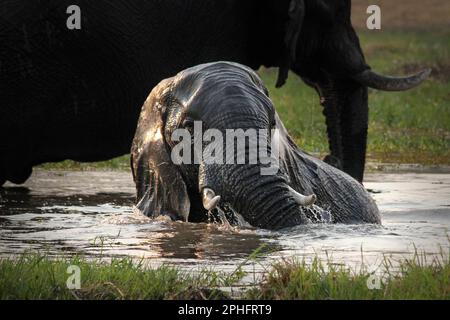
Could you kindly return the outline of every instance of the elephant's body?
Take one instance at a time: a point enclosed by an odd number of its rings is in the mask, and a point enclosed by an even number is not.
[[[189,68],[163,81],[154,88],[143,105],[131,151],[132,170],[137,192],[136,206],[144,214],[150,216],[167,215],[173,218],[188,221],[205,221],[209,218],[207,212],[217,208],[236,213],[252,226],[270,229],[284,228],[317,220],[338,223],[380,223],[380,214],[372,198],[360,183],[345,173],[301,151],[291,139],[278,116],[262,81],[254,71],[239,64],[227,62],[216,62]],[[214,154],[223,154],[222,160],[209,161],[204,151],[211,147],[204,140],[195,152],[195,143],[188,142],[189,154],[203,154],[196,165],[188,155],[187,162],[175,163],[178,140],[173,137],[180,129],[188,132],[189,136],[193,137],[215,131],[216,148]],[[274,135],[264,136],[260,141],[269,140],[274,143],[253,145],[249,142],[239,149],[233,140],[223,138],[231,129],[246,132],[262,130],[273,131]],[[279,157],[273,154],[271,158],[279,158],[275,171],[262,173],[267,167],[264,155],[275,149],[279,149]],[[236,161],[239,154],[245,154],[247,160],[244,164]],[[256,162],[251,163],[249,159],[252,152],[259,155]],[[201,131],[194,131],[196,121]],[[315,200],[317,205],[311,206]]]
[[[309,194],[314,193],[317,197],[317,205],[325,210],[329,210],[333,223],[372,223],[377,224],[381,223],[380,213],[374,201],[370,195],[359,182],[347,174],[324,162],[308,154],[297,147],[289,135],[278,117],[277,120],[279,129],[280,128],[282,140],[282,149],[280,153],[281,162],[280,167],[284,174],[289,177],[289,183],[297,191],[303,194]]]
[[[81,8],[82,30],[67,30],[66,25],[66,8],[74,1],[50,0],[45,5],[40,2],[5,2],[0,5],[0,144],[0,179],[22,182],[28,177],[32,166],[40,163],[68,159],[83,161],[105,160],[129,152],[130,145],[141,105],[149,91],[162,79],[192,65],[224,58],[237,61],[257,67],[247,47],[251,46],[250,36],[252,21],[243,18],[252,16],[251,8],[257,1],[203,1],[195,6],[189,1],[76,1]],[[234,21],[224,22],[232,16]]]
[[[201,63],[220,60],[235,61],[256,69],[262,65],[280,67],[279,85],[286,79],[289,68],[303,77],[306,82],[318,89],[325,106],[332,155],[343,162],[343,169],[361,181],[364,167],[365,143],[367,127],[367,89],[351,79],[354,75],[367,70],[357,37],[350,24],[350,0],[244,0],[197,1],[189,0],[160,0],[94,1],[82,0],[75,2],[81,9],[81,30],[70,30],[66,27],[67,9],[74,2],[67,0],[32,1],[28,2],[13,0],[0,3],[0,185],[7,180],[20,184],[28,178],[34,165],[67,159],[83,161],[96,161],[108,159],[128,152],[141,105],[150,89],[161,80],[185,68]]]

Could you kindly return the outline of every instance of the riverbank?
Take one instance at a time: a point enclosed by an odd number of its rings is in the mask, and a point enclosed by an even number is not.
[[[239,266],[232,273],[215,272],[208,269],[197,273],[186,273],[174,267],[162,266],[149,270],[143,260],[133,260],[129,258],[115,258],[109,261],[88,260],[81,257],[52,259],[48,256],[28,253],[13,259],[0,259],[0,299],[92,299],[96,300],[123,299],[230,299],[234,298],[247,299],[425,299],[450,299],[450,260],[444,255],[431,259],[424,254],[416,254],[413,258],[397,262],[386,258],[381,267],[375,273],[363,267],[358,271],[352,270],[340,264],[335,264],[331,261],[322,261],[316,257],[311,264],[292,260],[285,260],[274,264],[263,275],[262,280],[242,288],[238,283],[246,274]],[[76,285],[76,281],[69,277],[75,274],[76,267],[80,272],[80,288],[68,289],[67,284]]]

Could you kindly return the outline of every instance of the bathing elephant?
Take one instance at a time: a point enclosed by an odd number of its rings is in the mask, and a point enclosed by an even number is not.
[[[188,67],[202,63],[223,60],[236,61],[257,70],[260,66],[279,67],[278,87],[286,81],[289,69],[299,75],[319,93],[326,117],[331,155],[325,159],[362,182],[363,177],[368,119],[367,86],[385,90],[402,90],[412,88],[426,78],[427,71],[402,79],[389,78],[374,74],[366,63],[356,34],[350,22],[351,0],[234,0],[212,1],[174,0],[132,0],[122,1],[54,0],[25,2],[14,0],[0,2],[0,186],[7,180],[20,184],[30,176],[33,166],[46,162],[54,162],[70,159],[81,161],[100,161],[128,153],[141,106],[148,92],[160,81]],[[69,29],[66,22],[74,11],[66,10],[75,3],[80,9],[80,29]]]
[[[232,62],[218,62],[204,64],[187,69],[159,83],[151,92],[142,108],[131,150],[131,165],[137,193],[136,206],[143,214],[154,217],[164,215],[176,220],[198,222],[205,221],[221,212],[228,222],[268,229],[278,229],[311,222],[355,223],[380,223],[380,214],[372,198],[359,182],[347,174],[299,149],[291,139],[276,112],[262,81],[252,69]]]

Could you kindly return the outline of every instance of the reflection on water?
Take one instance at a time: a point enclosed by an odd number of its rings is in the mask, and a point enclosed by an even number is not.
[[[53,255],[68,254],[80,254],[97,257],[130,256],[148,259],[152,264],[171,263],[185,268],[200,267],[214,267],[226,270],[232,270],[255,250],[266,244],[262,264],[281,257],[311,257],[315,254],[332,256],[334,261],[349,264],[361,263],[361,248],[366,262],[378,262],[384,256],[404,257],[414,251],[414,246],[431,254],[439,253],[441,247],[448,253],[450,218],[450,174],[429,174],[413,173],[368,175],[366,185],[371,191],[383,213],[383,226],[369,225],[315,225],[299,226],[279,232],[248,229],[232,229],[210,224],[194,224],[159,220],[154,221],[133,212],[134,187],[130,174],[126,172],[66,172],[37,170],[31,179],[21,188],[8,184],[0,192],[0,256],[13,255],[28,250],[41,250]]]

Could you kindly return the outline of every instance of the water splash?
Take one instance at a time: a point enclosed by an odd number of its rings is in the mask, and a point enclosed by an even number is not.
[[[311,207],[301,207],[301,209],[303,213],[310,223],[319,224],[329,224],[334,222],[333,217],[330,210],[327,210],[320,207],[316,205],[312,205]]]

